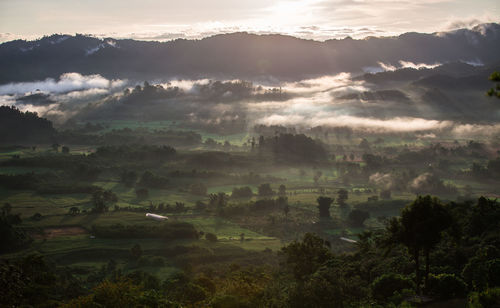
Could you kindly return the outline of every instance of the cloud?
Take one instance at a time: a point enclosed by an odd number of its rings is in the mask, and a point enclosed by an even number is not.
[[[3,85],[0,85],[0,95],[11,94],[21,94],[38,91],[50,93],[62,93],[74,91],[88,90],[93,88],[102,89],[111,89],[124,86],[127,81],[121,80],[109,80],[99,75],[82,75],[78,73],[66,73],[61,75],[58,80],[48,78],[42,81],[27,82],[11,83]]]
[[[449,18],[445,22],[441,28],[445,31],[451,31],[461,29],[472,29],[477,26],[482,24],[489,23],[497,21],[498,23],[498,18],[493,17],[488,14],[484,14],[479,16],[478,15],[474,15],[466,17],[453,17]]]
[[[500,135],[500,124],[459,124],[454,126],[451,131],[454,135],[467,137],[480,136],[486,136],[491,137]]]
[[[202,79],[192,80],[180,79],[178,80],[171,80],[166,83],[161,84],[164,88],[171,87],[177,87],[185,91],[186,92],[191,92],[196,91],[196,87],[200,85],[205,85],[209,83],[211,81],[208,79]]]
[[[414,62],[400,60],[399,62],[401,66],[401,68],[406,68],[421,69],[423,68],[428,69],[432,69],[441,65],[443,64],[439,63],[430,64],[420,63],[412,63]]]
[[[397,68],[394,66],[390,64],[386,64],[382,62],[377,62],[384,72],[385,71],[395,71]]]
[[[383,119],[336,114],[323,112],[319,113],[314,116],[306,116],[294,114],[288,115],[280,115],[274,114],[257,120],[257,124],[312,127],[318,126],[337,127],[347,126],[356,129],[377,132],[412,132],[419,131],[440,130],[452,126],[452,122],[448,121],[429,120],[421,118],[402,117],[398,117],[387,119]]]
[[[12,83],[0,85],[0,104],[5,105],[15,106],[22,111],[30,111],[37,112],[40,116],[48,118],[58,124],[62,123],[71,117],[77,114],[91,102],[97,107],[100,101],[117,93],[127,84],[127,80],[109,80],[99,75],[82,75],[78,73],[64,73],[57,80],[50,78],[41,81]]]
[[[56,94],[52,95],[55,100],[61,102],[69,102],[77,100],[89,100],[97,98],[102,97],[110,93],[108,89],[102,88],[89,88],[91,89],[87,89],[78,91],[73,91],[61,94]]]
[[[478,67],[480,66],[484,66],[484,64],[481,60],[477,59],[472,59],[474,60],[467,60],[469,61],[465,60],[461,61],[461,62],[474,66]]]
[[[393,185],[393,179],[391,174],[387,173],[386,174],[377,172],[378,173],[373,174],[369,177],[369,181],[374,184],[385,189],[390,189]]]
[[[427,172],[420,175],[414,179],[413,179],[409,185],[411,189],[415,190],[419,190],[428,186],[429,186],[429,183],[433,175],[432,174]]]
[[[334,127],[349,127],[361,133],[412,133],[418,138],[435,138],[442,135],[467,137],[500,135],[500,124],[457,123],[439,111],[431,112],[419,101],[402,103],[392,98],[374,101],[340,98],[347,94],[376,93],[376,86],[354,79],[347,73],[292,82],[266,82],[249,84],[234,80],[222,80],[218,83],[206,79],[158,81],[165,89],[164,94],[149,96],[132,95],[125,98],[121,89],[128,84],[122,80],[110,80],[98,75],[85,76],[73,73],[63,74],[58,80],[49,79],[42,81],[27,83],[16,83],[0,86],[0,103],[17,106],[23,110],[31,110],[60,123],[75,115],[83,118],[97,115],[110,118],[133,117],[139,114],[146,119],[152,118],[157,119],[173,118],[196,125],[224,125],[224,123],[237,123],[243,129],[253,127],[260,124],[293,127],[304,131],[315,126]],[[400,65],[417,68],[426,67],[426,65],[401,61]],[[35,99],[42,96],[46,98],[42,103]],[[401,93],[411,95],[407,89],[401,89]],[[178,87],[183,91],[175,91],[171,87]],[[39,88],[41,92],[30,93]]]
[[[398,63],[400,65],[393,65],[389,63],[378,62],[376,63],[380,66],[378,67],[368,67],[364,68],[365,72],[376,73],[386,71],[394,71],[400,69],[408,68],[417,69],[432,69],[441,65],[443,64],[439,63],[430,64],[422,63],[416,63],[409,61],[400,60]]]

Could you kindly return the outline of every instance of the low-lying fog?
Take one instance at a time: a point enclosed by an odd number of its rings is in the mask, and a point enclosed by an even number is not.
[[[12,105],[23,111],[30,110],[50,119],[60,126],[77,121],[94,121],[119,119],[142,120],[176,120],[188,126],[202,128],[230,124],[234,133],[252,129],[256,125],[275,125],[305,129],[318,126],[329,127],[347,127],[366,132],[395,132],[416,133],[431,137],[441,133],[471,137],[479,135],[486,136],[498,135],[500,131],[498,102],[486,99],[484,93],[475,88],[458,89],[442,85],[440,80],[424,83],[421,78],[403,81],[390,77],[382,82],[370,82],[370,77],[375,75],[356,76],[346,73],[303,80],[297,82],[224,80],[159,80],[147,82],[126,80],[109,80],[99,75],[82,75],[78,73],[66,73],[56,79],[0,85],[0,104]],[[405,69],[416,75],[422,69],[431,70],[440,64],[418,64],[401,61],[399,68],[381,63],[380,68],[388,73],[377,74],[382,77],[399,69]]]

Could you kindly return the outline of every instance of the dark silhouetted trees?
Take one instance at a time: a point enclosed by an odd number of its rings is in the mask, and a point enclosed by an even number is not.
[[[261,197],[266,197],[273,196],[275,193],[272,189],[269,183],[265,183],[258,186],[258,195]]]
[[[319,211],[319,216],[322,218],[329,218],[330,216],[330,208],[331,204],[335,201],[333,200],[335,199],[328,197],[321,196],[317,198],[318,207]]]
[[[23,113],[14,107],[4,106],[0,106],[0,143],[6,143],[33,142],[41,143],[46,142],[51,142],[55,136],[56,132],[49,120],[38,117],[37,113],[27,111]]]
[[[341,207],[345,207],[346,205],[346,200],[348,200],[348,191],[345,189],[341,189],[337,191],[337,202]]]
[[[355,227],[362,227],[364,223],[364,221],[370,217],[370,216],[369,212],[358,209],[354,209],[349,213],[348,218],[350,224]]]
[[[281,249],[281,252],[284,256],[285,265],[290,269],[296,279],[301,280],[305,277],[312,274],[322,265],[331,258],[331,254],[329,250],[330,244],[314,234],[306,233],[301,241],[294,241]]]
[[[253,195],[253,193],[250,187],[246,186],[244,187],[234,187],[232,191],[231,197],[234,198],[251,198]]]
[[[425,270],[425,281],[426,285],[429,271],[429,259],[430,251],[438,244],[441,239],[441,233],[451,225],[451,218],[447,211],[438,199],[427,196],[423,197],[419,196],[415,201],[403,209],[401,217],[391,219],[388,229],[394,241],[402,244],[407,247],[415,262],[416,266],[416,279],[417,289],[420,290],[420,253],[424,253],[426,265]]]

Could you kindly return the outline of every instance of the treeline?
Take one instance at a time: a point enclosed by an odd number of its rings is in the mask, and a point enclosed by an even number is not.
[[[277,163],[289,162],[298,163],[325,162],[327,159],[327,152],[322,144],[303,134],[280,134],[273,137],[265,137],[261,135],[258,140],[258,144],[255,144],[255,140],[251,141],[252,148],[258,147],[258,150],[262,152],[269,152],[274,154]]]
[[[44,143],[44,142],[49,143],[53,141],[56,134],[56,131],[49,120],[41,118],[34,112],[22,112],[15,107],[5,106],[0,106],[0,143],[16,144],[29,142]]]
[[[86,193],[92,193],[100,189],[99,187],[79,182],[76,178],[62,176],[52,173],[34,174],[36,173],[27,173],[25,174],[0,175],[0,187],[16,190],[34,190],[41,194],[63,194]]]
[[[202,144],[202,138],[200,134],[192,131],[158,130],[152,130],[143,128],[131,129],[130,128],[116,129],[104,133],[96,132],[87,126],[85,126],[81,129],[69,129],[58,132],[56,137],[59,142],[70,144],[97,145],[105,146],[110,145],[136,144],[140,145],[147,144],[169,144],[175,146],[194,146]]]
[[[133,161],[142,161],[146,160],[165,161],[175,156],[176,151],[173,147],[167,146],[138,145],[122,145],[120,146],[105,146],[97,148],[97,149],[94,155],[100,158],[105,158],[109,159]]]

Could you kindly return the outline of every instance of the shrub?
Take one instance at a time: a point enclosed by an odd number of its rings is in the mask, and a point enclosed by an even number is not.
[[[227,295],[223,294],[225,295],[220,295],[213,298],[211,302],[211,306],[215,308],[223,308],[238,307],[242,308],[251,307],[249,304],[240,298],[232,295]]]
[[[500,288],[489,288],[482,292],[473,292],[469,298],[470,307],[480,308],[495,307],[500,307]]]
[[[182,299],[187,302],[193,304],[202,301],[206,299],[208,295],[206,290],[200,286],[192,283],[188,283],[183,287],[182,292]]]
[[[444,273],[444,274],[435,275],[429,274],[427,290],[430,294],[440,298],[447,299],[451,298],[464,296],[466,294],[467,286],[465,282],[461,278],[457,277],[453,274],[448,274]]]
[[[198,233],[194,226],[188,223],[182,222],[167,222],[160,225],[156,224],[146,225],[124,225],[120,224],[106,225],[92,225],[92,233],[98,237],[107,238],[161,238],[166,240],[183,239],[198,239]]]
[[[253,195],[253,193],[250,187],[246,186],[244,187],[237,188],[239,187],[237,187],[233,188],[231,196],[233,198],[251,198]]]
[[[137,261],[137,264],[140,266],[149,266],[151,262],[150,263],[150,258],[146,256],[140,256]]]
[[[207,193],[207,187],[202,183],[195,183],[190,186],[191,195],[192,194],[201,196],[205,196]]]
[[[390,297],[396,292],[402,293],[400,292],[405,289],[410,289],[414,288],[414,283],[410,279],[398,274],[392,273],[388,273],[390,274],[385,274],[379,277],[372,283],[371,287],[372,295],[375,299],[380,301],[384,301]]]
[[[362,227],[364,223],[364,221],[370,217],[370,216],[369,212],[358,209],[355,209],[351,211],[348,216],[349,222],[352,225],[350,226],[358,227]]]
[[[138,199],[147,199],[149,195],[149,193],[148,189],[144,188],[139,188],[141,189],[137,189],[135,192]]]
[[[217,236],[215,234],[211,233],[206,233],[205,236],[206,239],[211,242],[217,242],[218,240]]]
[[[498,259],[491,260],[487,262],[488,274],[488,283],[489,287],[496,287],[500,286],[500,258],[496,258]]]
[[[152,266],[156,266],[160,267],[161,266],[165,266],[165,258],[158,256],[156,256],[151,258],[150,262]]]

